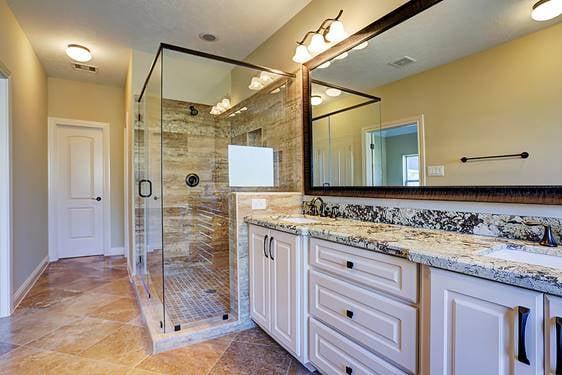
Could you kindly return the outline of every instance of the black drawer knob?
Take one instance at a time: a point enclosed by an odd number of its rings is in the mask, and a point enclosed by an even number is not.
[[[346,316],[351,319],[352,319],[354,314],[353,311],[347,310],[346,311]]]
[[[347,366],[346,367],[346,374],[351,374],[353,373],[353,369],[351,367]]]
[[[354,265],[354,263],[350,261],[347,261],[346,266],[349,269],[353,269]]]

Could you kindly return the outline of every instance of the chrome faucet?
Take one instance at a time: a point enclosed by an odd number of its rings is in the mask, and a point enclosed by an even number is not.
[[[552,247],[557,247],[557,243],[553,234],[552,229],[549,225],[544,225],[544,232],[543,237],[539,243],[541,246]]]
[[[321,217],[325,216],[325,214],[327,206],[323,199],[319,197],[314,197],[316,198],[313,198],[309,204],[309,205],[312,215],[317,216],[321,216]],[[320,206],[317,205],[318,202],[320,202]]]

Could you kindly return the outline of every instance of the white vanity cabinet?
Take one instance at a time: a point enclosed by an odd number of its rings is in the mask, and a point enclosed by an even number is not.
[[[545,358],[546,374],[555,374],[557,375],[562,374],[562,298],[546,295],[544,299],[544,317],[545,328],[544,332],[545,336]]]
[[[305,265],[306,247],[302,237],[253,225],[249,227],[249,275],[250,313],[253,320],[273,338],[305,364],[307,360],[305,347],[306,325],[306,285],[304,265]]]
[[[543,373],[543,294],[537,292],[443,270],[431,268],[430,275],[430,375],[453,374],[457,375],[496,374],[534,375]]]

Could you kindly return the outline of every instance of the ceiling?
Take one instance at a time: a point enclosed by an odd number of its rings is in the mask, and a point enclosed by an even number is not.
[[[537,22],[531,19],[530,14],[534,0],[445,0],[422,13],[370,40],[368,47],[362,50],[352,50],[347,58],[335,61],[327,68],[313,70],[313,78],[359,90],[368,91],[383,85],[433,68],[506,42],[562,21],[562,16],[548,22]],[[406,56],[414,58],[417,62],[400,68],[393,67],[388,64]]]
[[[125,79],[130,49],[154,53],[161,41],[238,59],[243,59],[308,4],[311,0],[279,0],[268,2],[256,0],[55,0],[8,0],[9,5],[25,32],[49,76],[69,79],[90,81],[103,84],[122,85]],[[87,64],[96,65],[100,70],[95,74],[73,71],[64,48],[71,43],[81,44],[91,49],[94,58]],[[200,33],[213,33],[219,40],[211,43],[203,41],[198,37]]]

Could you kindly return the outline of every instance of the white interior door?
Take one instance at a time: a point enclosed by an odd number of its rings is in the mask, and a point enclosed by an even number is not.
[[[56,125],[54,170],[56,236],[57,256],[61,258],[97,255],[104,254],[104,201],[106,194],[104,190],[104,140],[102,128]]]

